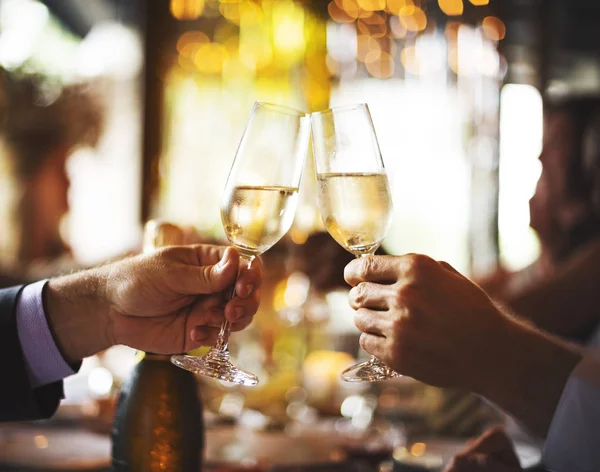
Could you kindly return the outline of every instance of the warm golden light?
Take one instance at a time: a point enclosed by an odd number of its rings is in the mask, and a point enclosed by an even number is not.
[[[386,11],[391,14],[398,15],[402,8],[408,6],[414,6],[413,0],[388,0],[386,6]]]
[[[490,39],[496,41],[502,40],[506,34],[506,29],[505,25],[502,20],[493,16],[489,16],[483,19],[482,28],[485,35]]]
[[[364,60],[365,64],[370,64],[379,61],[382,55],[382,52],[380,49],[374,49],[376,50],[369,51],[366,55]],[[383,53],[383,54],[387,54],[388,53]]]
[[[383,79],[393,76],[395,69],[395,64],[393,58],[389,53],[380,51],[372,51],[367,54],[365,61],[367,70],[372,76]]]
[[[471,3],[476,6],[482,6],[487,5],[489,4],[489,0],[470,0]]]
[[[236,25],[240,25],[240,4],[236,2],[221,2],[219,5],[219,10],[223,17],[232,23]]]
[[[291,0],[283,0],[276,3],[273,8],[272,17],[273,38],[275,47],[279,53],[279,57],[284,59],[288,64],[300,58],[304,52],[305,43],[304,32],[304,11],[301,6],[297,5]]]
[[[456,41],[458,33],[459,28],[461,24],[459,21],[449,21],[446,23],[445,30],[445,35],[448,40],[448,41],[452,42]]]
[[[184,50],[190,51],[190,45],[196,45],[192,48],[197,48],[200,44],[205,43],[210,41],[208,37],[205,33],[198,31],[189,31],[183,34],[182,34],[178,41],[176,46],[179,53],[182,54]]]
[[[390,19],[390,28],[391,36],[395,38],[403,38],[407,35],[407,30],[400,20],[398,16],[392,16]]]
[[[181,20],[193,20],[199,18],[202,14],[204,10],[205,6],[205,0],[171,0],[170,5],[170,9],[171,13],[176,19]]]
[[[49,445],[48,438],[44,435],[38,435],[34,436],[34,443],[37,449],[44,449],[48,448],[48,443]]]
[[[331,19],[339,23],[349,23],[354,21],[355,19],[346,13],[343,9],[338,6],[336,2],[332,0],[328,6],[328,12]]]
[[[415,75],[419,75],[420,71],[419,63],[414,45],[410,45],[405,47],[400,54],[400,59],[401,63],[408,72]]]
[[[347,15],[353,19],[357,19],[360,13],[360,9],[356,0],[335,0],[336,5]]]
[[[458,74],[459,70],[458,63],[458,48],[455,46],[451,46],[448,50],[448,65],[450,68],[454,73]]]
[[[376,11],[385,9],[386,5],[386,1],[384,0],[358,0],[357,2],[359,7],[367,11]]]
[[[464,6],[462,0],[438,0],[439,7],[446,15],[451,16],[458,16],[463,14]]]
[[[400,10],[399,14],[399,18],[403,26],[409,31],[421,31],[425,29],[427,25],[427,18],[424,11],[420,8],[416,6],[406,6]]]
[[[387,35],[387,25],[385,17],[381,14],[375,13],[370,16],[370,17],[358,20],[357,25],[358,30],[361,34],[373,36],[371,37],[375,38],[381,38]]]
[[[200,72],[208,74],[213,74],[221,72],[224,62],[227,57],[227,52],[224,46],[218,43],[208,43],[200,46],[193,58],[194,64]]]
[[[370,36],[366,35],[359,35],[357,38],[357,59],[363,63],[366,59],[367,55],[371,52],[380,51],[380,46],[377,40]]]
[[[425,443],[419,442],[413,444],[410,448],[410,452],[413,456],[418,457],[419,457],[423,456],[426,450],[426,446]]]
[[[261,21],[263,16],[263,12],[260,6],[252,2],[248,1],[243,1],[245,2],[240,3],[239,10],[240,8],[240,23],[247,26],[257,24]]]

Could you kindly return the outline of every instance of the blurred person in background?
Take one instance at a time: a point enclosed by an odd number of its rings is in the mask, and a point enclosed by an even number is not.
[[[588,342],[590,335],[600,320],[600,293],[597,289],[600,278],[600,98],[579,98],[547,106],[543,148],[540,158],[542,170],[534,195],[530,201],[530,225],[537,232],[541,245],[541,254],[533,264],[521,271],[510,273],[502,270],[486,280],[479,281],[480,286],[493,298],[509,307],[520,316],[530,319],[539,327],[555,334],[582,342]]]
[[[57,272],[51,266],[58,265],[61,258],[70,260],[70,248],[61,235],[61,223],[69,208],[68,198],[69,180],[66,167],[67,159],[75,149],[81,146],[95,146],[100,135],[102,126],[102,113],[97,103],[83,85],[58,86],[40,76],[0,69],[0,174],[3,190],[0,200],[0,271],[8,281],[34,279]]]

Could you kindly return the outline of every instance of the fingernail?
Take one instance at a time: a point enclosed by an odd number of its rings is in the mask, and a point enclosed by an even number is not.
[[[250,284],[249,284],[244,287],[244,288],[245,297],[248,297],[252,292],[254,288],[254,285]]]
[[[238,306],[235,310],[235,319],[236,321],[242,319],[245,313],[245,311],[243,308],[239,307]]]

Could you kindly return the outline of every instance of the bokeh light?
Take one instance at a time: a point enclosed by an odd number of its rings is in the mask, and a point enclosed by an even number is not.
[[[205,0],[171,0],[170,5],[170,10],[172,14],[176,19],[181,20],[193,20],[199,18],[202,14],[204,10],[205,6]]]
[[[464,6],[462,0],[438,0],[439,7],[446,15],[451,16],[459,16],[463,14]]]
[[[506,34],[506,27],[504,23],[500,18],[493,16],[489,16],[483,19],[482,28],[485,35],[490,39],[496,41],[502,40]]]
[[[409,31],[413,31],[415,32],[422,31],[426,28],[427,24],[427,18],[425,13],[420,7],[414,6],[407,6],[401,9],[398,15],[403,26]]]

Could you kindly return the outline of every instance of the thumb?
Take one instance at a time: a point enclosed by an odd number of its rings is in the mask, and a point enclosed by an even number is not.
[[[222,257],[218,263],[211,265],[189,267],[192,274],[190,278],[192,282],[189,287],[189,294],[209,294],[223,291],[229,286],[233,285],[236,279],[239,265],[239,256],[233,247],[228,247],[224,252]]]

